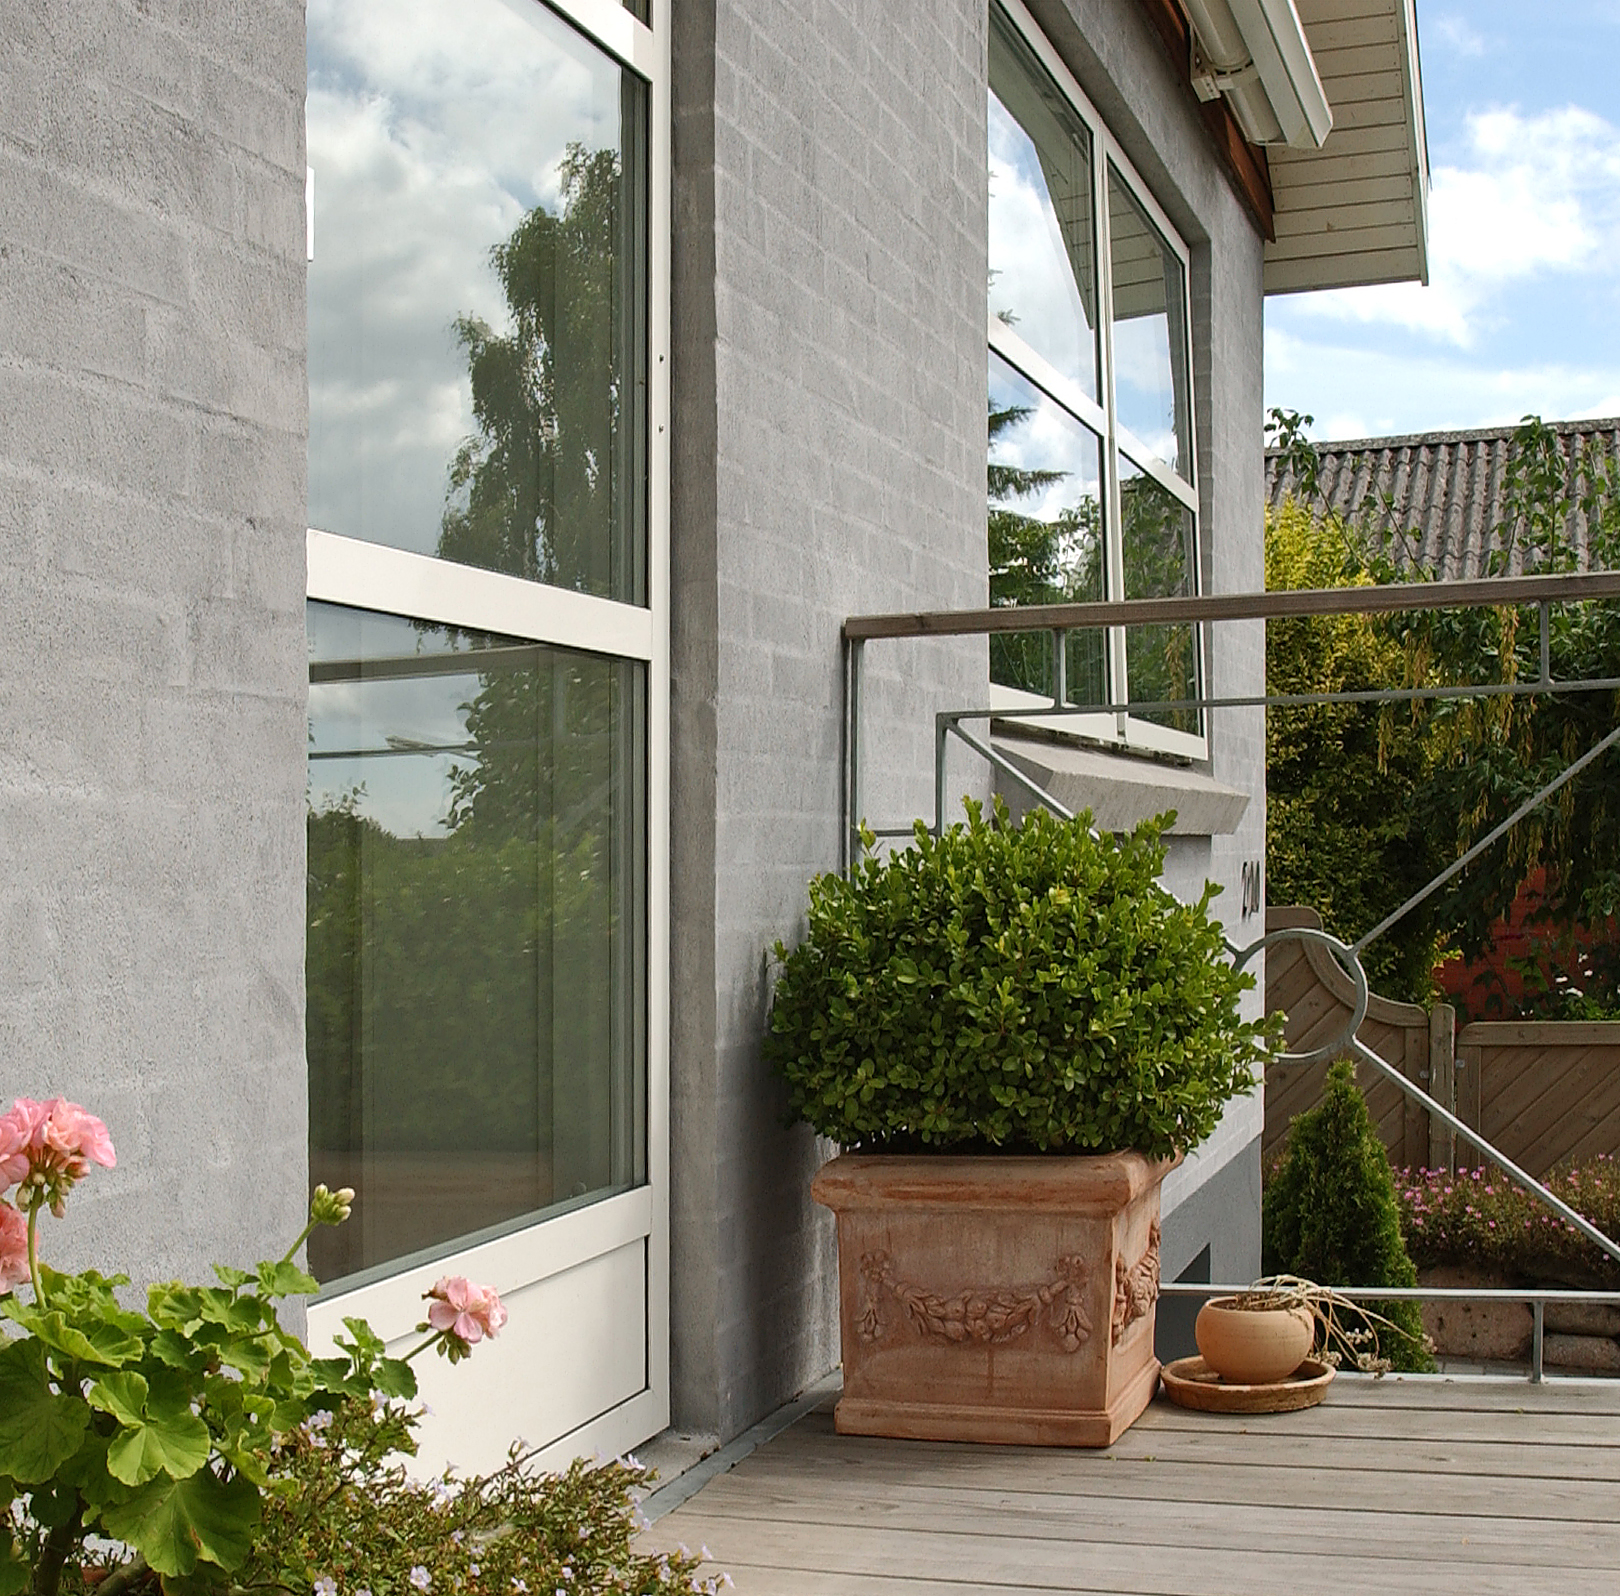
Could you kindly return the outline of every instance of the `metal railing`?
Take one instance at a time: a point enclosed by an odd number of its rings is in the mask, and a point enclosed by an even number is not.
[[[1540,618],[1540,675],[1527,681],[1280,695],[1264,693],[1193,697],[1178,700],[1077,705],[1068,703],[1061,667],[1053,703],[1035,708],[949,710],[935,715],[935,831],[944,831],[946,747],[952,736],[1060,817],[1073,820],[1074,813],[991,744],[965,730],[963,722],[1232,708],[1393,702],[1620,690],[1620,678],[1553,679],[1550,667],[1550,605],[1620,598],[1620,571],[1427,583],[857,617],[846,620],[846,826],[850,863],[861,855],[861,683],[864,643],[877,639],[938,638],[1048,631],[1060,662],[1069,630],[1146,624],[1209,623],[1307,616],[1389,613],[1536,603]],[[1352,946],[1316,928],[1292,927],[1268,933],[1242,949],[1227,944],[1238,967],[1280,941],[1314,941],[1328,950],[1354,984],[1350,1013],[1339,1033],[1313,1050],[1275,1055],[1278,1065],[1307,1065],[1346,1055],[1380,1073],[1617,1264],[1620,1246],[1357,1036],[1368,1009],[1370,986],[1359,954],[1620,740],[1618,726]],[[1508,1300],[1531,1304],[1533,1316],[1532,1381],[1542,1379],[1545,1306],[1550,1302],[1620,1303],[1620,1292],[1517,1289],[1342,1287],[1344,1297],[1374,1300]],[[1165,1283],[1161,1289],[1170,1294],[1215,1295],[1248,1288]],[[910,835],[911,828],[876,831],[881,838]]]
[[[1560,1289],[1421,1287],[1333,1287],[1334,1294],[1352,1301],[1390,1302],[1394,1301],[1528,1304],[1532,1311],[1532,1337],[1528,1379],[1533,1383],[1542,1383],[1545,1378],[1545,1308],[1550,1304],[1605,1305],[1620,1306],[1620,1291]],[[1180,1281],[1160,1283],[1160,1295],[1204,1299],[1250,1293],[1252,1285],[1217,1285]]]

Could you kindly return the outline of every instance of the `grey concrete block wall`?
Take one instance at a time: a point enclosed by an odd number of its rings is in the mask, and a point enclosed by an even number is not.
[[[808,1201],[808,1180],[825,1153],[805,1131],[782,1128],[782,1095],[759,1061],[769,987],[766,945],[800,935],[808,877],[839,865],[843,618],[876,610],[984,603],[985,10],[981,0],[711,0],[676,9],[676,181],[674,550],[673,1375],[676,1423],[729,1436],[833,1364],[837,1356],[830,1220]],[[873,649],[866,718],[876,757],[865,806],[873,821],[905,821],[931,809],[933,711],[979,700],[987,671],[983,643]]]
[[[206,5],[112,0],[0,0],[0,645],[0,1096],[68,1094],[108,1121],[120,1166],[91,1175],[44,1241],[53,1262],[126,1269],[141,1278],[202,1274],[211,1260],[251,1260],[291,1238],[303,1208],[306,1170],[303,1023],[305,325],[302,192],[303,10],[297,0]]]
[[[839,621],[848,612],[977,604],[984,596],[985,5],[705,3],[676,9],[674,786],[674,1392],[677,1423],[730,1435],[835,1360],[834,1281],[826,1223],[804,1194],[823,1147],[780,1126],[780,1095],[758,1062],[769,984],[763,945],[798,929],[806,877],[838,863]],[[1191,95],[1130,0],[1044,0],[1037,16],[1193,249],[1206,588],[1219,591],[1261,586],[1261,240],[1216,160]],[[928,809],[931,710],[974,702],[985,687],[983,649],[889,643],[869,650],[867,818],[891,824]],[[1264,852],[1263,717],[1250,711],[1212,727],[1210,774],[1256,795],[1234,837],[1177,841],[1169,873],[1183,892],[1219,879],[1236,937],[1241,863]],[[1190,1248],[1219,1204],[1193,1200],[1228,1165],[1245,1157],[1257,1103],[1236,1108],[1203,1158],[1177,1176],[1168,1205],[1185,1205],[1188,1237],[1167,1223],[1167,1248]],[[1253,627],[1211,640],[1208,679],[1221,692],[1256,688],[1263,676],[1263,636]],[[1248,1212],[1232,1226],[1233,1254],[1254,1248]],[[983,774],[953,762],[953,784],[974,785]]]

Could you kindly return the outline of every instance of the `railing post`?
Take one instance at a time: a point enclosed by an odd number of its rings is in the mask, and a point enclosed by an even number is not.
[[[1054,629],[1051,634],[1052,654],[1053,703],[1055,708],[1062,709],[1067,706],[1068,692],[1066,669],[1066,633],[1060,629]]]
[[[1533,1323],[1532,1354],[1530,1379],[1532,1383],[1544,1383],[1544,1334],[1545,1302],[1539,1298],[1532,1301]]]
[[[860,754],[861,688],[864,641],[855,637],[848,642],[848,710],[846,734],[847,751],[846,820],[847,873],[859,860],[861,855],[860,827],[863,818],[861,810]]]
[[[1429,1092],[1451,1115],[1456,1113],[1455,1066],[1455,1009],[1451,1005],[1439,1004],[1430,1011],[1429,1030]],[[1456,1165],[1456,1133],[1448,1123],[1431,1116],[1429,1155],[1432,1166],[1454,1172]]]

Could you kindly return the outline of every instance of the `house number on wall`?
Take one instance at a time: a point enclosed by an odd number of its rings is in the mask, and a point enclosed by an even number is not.
[[[1264,903],[1263,888],[1263,868],[1260,860],[1243,862],[1241,874],[1241,918],[1245,920],[1262,911]]]

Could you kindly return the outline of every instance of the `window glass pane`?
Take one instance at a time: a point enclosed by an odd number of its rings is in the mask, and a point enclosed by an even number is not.
[[[1125,598],[1190,595],[1196,591],[1195,517],[1174,495],[1121,454],[1120,479]],[[1128,627],[1126,633],[1130,700],[1137,701],[1171,701],[1197,696],[1196,629],[1188,624]],[[1143,717],[1196,735],[1201,728],[1197,711],[1190,710],[1156,711]]]
[[[1100,439],[993,352],[989,360],[988,536],[991,604],[999,606],[1100,600],[1104,595]],[[1053,690],[1050,634],[993,634],[990,641],[991,680],[1001,685],[1050,695]],[[1071,703],[1107,702],[1103,632],[1087,631],[1070,635],[1066,671]]]
[[[644,1082],[645,685],[644,666],[312,602],[310,606],[307,1015],[311,1178],[358,1191],[352,1222],[310,1238],[312,1270],[327,1281],[567,1203],[624,1189],[645,1179]]]
[[[1110,165],[1108,187],[1111,246],[1116,414],[1120,423],[1189,481],[1191,474],[1184,275],[1181,263]]]
[[[307,134],[314,203],[308,286],[310,411],[309,490],[311,524],[321,529],[632,602],[644,602],[645,86],[535,0],[309,0]]]
[[[1090,135],[1005,15],[992,7],[989,58],[989,231],[990,309],[1038,353],[1092,398],[1099,398],[1096,323],[1095,243]]]

